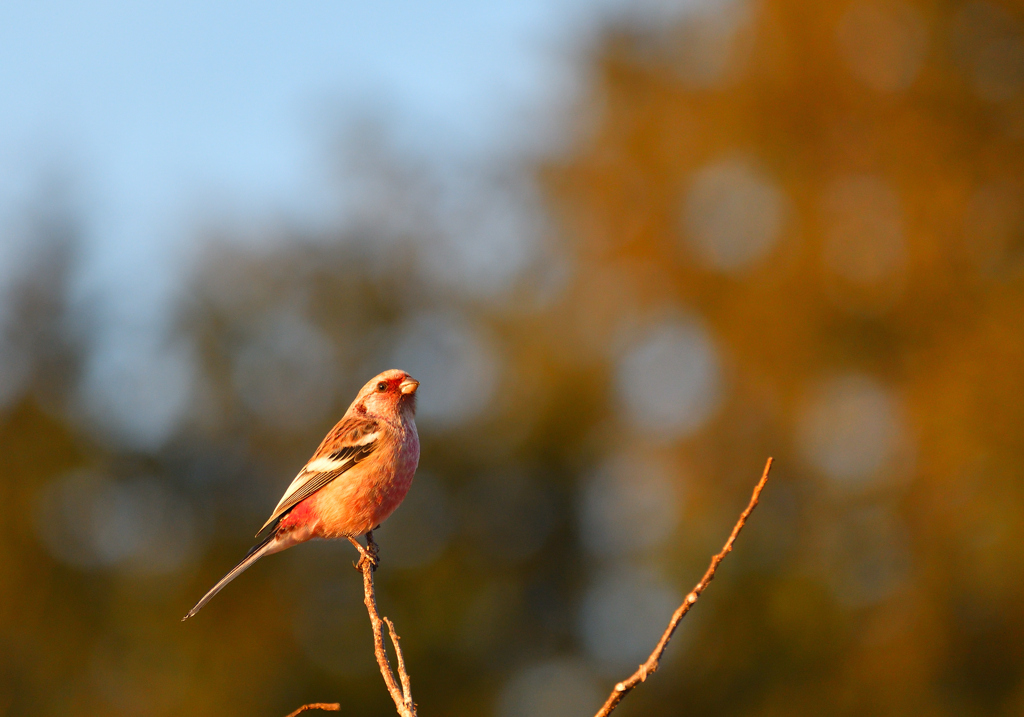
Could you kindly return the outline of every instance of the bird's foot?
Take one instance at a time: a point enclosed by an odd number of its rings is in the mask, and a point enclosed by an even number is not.
[[[367,543],[366,548],[353,537],[348,538],[352,545],[360,552],[360,558],[357,562],[353,563],[353,567],[362,573],[365,564],[369,564],[371,571],[375,571],[379,564],[378,554],[379,550],[377,545],[372,538],[372,533],[367,533]]]

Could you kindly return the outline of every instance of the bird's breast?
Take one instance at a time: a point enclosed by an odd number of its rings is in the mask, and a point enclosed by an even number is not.
[[[414,426],[411,431],[398,433],[388,447],[382,447],[320,491],[311,499],[316,501],[315,508],[318,518],[317,536],[327,538],[363,535],[387,519],[400,504],[409,491],[419,461],[419,443]]]

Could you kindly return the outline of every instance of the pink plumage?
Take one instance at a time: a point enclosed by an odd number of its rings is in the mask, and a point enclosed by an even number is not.
[[[414,418],[417,382],[403,371],[389,370],[378,375],[363,387],[339,423],[330,431],[314,454],[289,486],[268,520],[256,535],[261,539],[238,565],[220,580],[182,620],[190,618],[227,584],[260,558],[314,538],[349,538],[366,534],[386,520],[402,501],[410,488],[419,460],[419,442]]]

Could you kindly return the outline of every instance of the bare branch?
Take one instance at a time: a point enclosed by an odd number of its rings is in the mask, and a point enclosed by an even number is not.
[[[374,639],[374,653],[387,689],[401,717],[416,717],[416,704],[412,701],[410,680],[405,668],[404,658],[399,645],[399,638],[391,621],[387,618],[381,618],[377,610],[373,580],[373,575],[378,563],[378,545],[374,542],[370,531],[367,535],[367,545],[365,549],[355,539],[350,539],[359,551],[361,556],[356,566],[362,573],[364,589],[364,602],[368,612]],[[386,622],[395,650],[401,683],[401,689],[389,663],[381,627]],[[336,704],[312,704],[303,706],[287,717],[292,717],[308,709],[340,710],[340,706]]]
[[[336,711],[340,711],[341,707],[339,703],[311,703],[302,706],[285,717],[295,717],[301,713],[308,710]]]
[[[416,705],[406,698],[399,686],[389,663],[382,633],[383,621],[377,611],[373,581],[373,573],[376,566],[378,549],[371,532],[367,534],[367,554],[363,554],[357,566],[363,572],[364,600],[370,620],[374,639],[374,651],[384,682],[401,717],[416,717]],[[395,646],[399,664],[405,665],[396,639]]]
[[[749,504],[740,516],[722,550],[712,558],[710,565],[701,580],[687,596],[671,618],[665,631],[648,659],[627,679],[615,685],[610,695],[595,717],[607,717],[615,709],[625,696],[657,670],[662,656],[679,624],[714,577],[719,564],[732,549],[735,541],[753,510],[757,506],[761,492],[767,483],[773,459],[768,457],[761,479],[755,487]]]

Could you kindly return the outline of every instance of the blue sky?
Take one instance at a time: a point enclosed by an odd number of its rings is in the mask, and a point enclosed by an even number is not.
[[[38,208],[54,178],[65,181],[70,204],[84,223],[84,248],[77,297],[100,309],[86,389],[102,396],[148,365],[134,383],[145,386],[187,384],[187,359],[169,356],[161,338],[168,307],[183,289],[183,271],[194,258],[204,226],[238,225],[255,236],[282,213],[305,225],[339,221],[338,171],[326,155],[347,124],[368,117],[381,119],[397,144],[430,161],[457,165],[536,149],[558,133],[560,114],[585,85],[586,50],[597,29],[614,13],[636,22],[655,21],[717,0],[546,0],[417,2],[402,0],[270,3],[262,0],[158,3],[37,0],[0,6],[0,288],[26,252],[32,234],[19,229],[30,209]],[[121,411],[128,417],[139,413],[130,404]]]
[[[579,54],[603,19],[614,13],[649,18],[714,1],[522,0],[483,3],[464,0],[429,3],[400,0],[272,3],[261,0],[163,3],[38,1],[5,4],[0,12],[0,230],[10,242],[10,225],[51,175],[70,177],[74,203],[83,209],[88,241],[85,289],[108,295],[110,285],[132,297],[125,307],[148,307],[166,293],[177,248],[197,234],[195,225],[211,207],[253,220],[272,210],[312,219],[330,208],[327,184],[331,167],[322,154],[346,122],[364,115],[381,116],[400,141],[427,153],[472,158],[533,141],[550,131],[558,110],[578,85]]]
[[[192,222],[211,206],[245,215],[273,209],[311,218],[326,208],[325,186],[330,168],[321,155],[344,123],[366,113],[384,117],[399,138],[425,150],[475,155],[527,138],[528,130],[514,118],[564,92],[571,71],[564,48],[581,19],[595,17],[595,7],[571,1],[468,2],[426,3],[393,0],[371,3],[180,2],[171,4],[34,2],[8,4],[0,32],[0,228],[17,215],[52,174],[71,177],[74,201],[84,209],[88,240],[86,287],[104,293],[105,286],[118,285],[143,294],[160,294],[177,247],[193,232]],[[145,306],[151,302],[131,300],[127,306]]]

